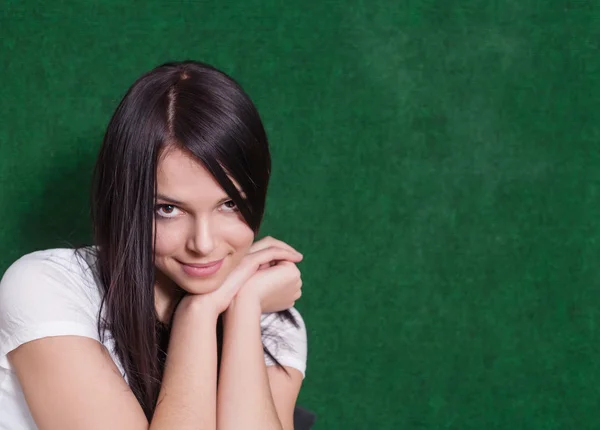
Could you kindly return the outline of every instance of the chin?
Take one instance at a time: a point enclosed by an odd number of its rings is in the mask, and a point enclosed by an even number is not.
[[[203,294],[207,294],[216,291],[222,283],[222,279],[193,281],[194,280],[182,280],[178,284],[180,288],[181,288],[190,294],[200,295]]]

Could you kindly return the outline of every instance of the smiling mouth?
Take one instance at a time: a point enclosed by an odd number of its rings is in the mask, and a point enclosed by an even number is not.
[[[182,262],[181,264],[192,267],[197,268],[208,268],[216,265],[221,263],[224,260],[222,259],[207,263],[200,264],[192,263],[184,263]]]
[[[184,273],[191,277],[208,277],[217,273],[220,269],[224,260],[224,259],[205,264],[194,264],[180,263]]]

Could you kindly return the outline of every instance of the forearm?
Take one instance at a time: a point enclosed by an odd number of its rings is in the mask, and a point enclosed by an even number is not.
[[[217,421],[219,430],[237,430],[241,429],[254,430],[278,430],[282,429],[272,398],[263,353],[260,323],[261,310],[258,303],[251,302],[236,298],[229,307],[224,318],[224,337],[217,402]]]
[[[216,397],[217,375],[216,326],[216,315],[194,308],[192,303],[187,309],[182,310],[174,319],[162,383],[156,409],[149,430],[179,429],[216,430]]]

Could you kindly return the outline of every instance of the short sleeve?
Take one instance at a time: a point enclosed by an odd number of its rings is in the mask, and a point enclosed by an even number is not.
[[[83,288],[81,277],[77,276],[73,261],[68,259],[61,260],[54,257],[50,258],[46,252],[39,251],[20,258],[8,268],[0,282],[0,366],[10,370],[7,354],[22,344],[45,337],[68,335],[78,335],[98,340],[97,317],[93,301]]]
[[[304,377],[306,372],[307,358],[307,335],[304,321],[300,314],[295,308],[291,308],[290,312],[294,318],[298,326],[275,313],[267,314],[263,314],[261,321],[261,325],[263,329],[263,342],[269,351],[277,360],[281,365],[292,367],[300,371]],[[265,362],[267,366],[271,366],[275,364],[265,352]]]

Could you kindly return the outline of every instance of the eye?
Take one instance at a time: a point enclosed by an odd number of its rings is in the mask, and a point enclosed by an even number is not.
[[[180,211],[177,207],[173,205],[163,204],[161,205],[157,205],[155,210],[157,215],[160,217],[165,218],[173,218],[179,215]]]
[[[224,212],[236,212],[239,210],[233,200],[230,200],[223,203],[222,206]]]

